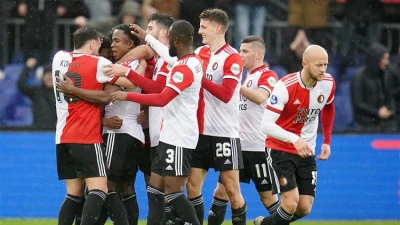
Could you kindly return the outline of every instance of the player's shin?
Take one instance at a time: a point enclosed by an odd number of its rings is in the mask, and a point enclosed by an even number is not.
[[[67,194],[66,198],[63,203],[61,207],[59,212],[58,223],[60,225],[72,225],[75,218],[79,213],[82,209],[83,197],[75,196]]]
[[[103,204],[106,198],[106,193],[100,190],[94,189],[90,191],[89,190],[88,196],[85,202],[83,209],[82,216],[81,225],[94,225],[97,220],[99,216],[102,209]]]
[[[201,194],[200,196],[193,198],[189,199],[190,202],[193,206],[196,212],[197,217],[201,225],[202,223],[203,225],[204,213],[204,206],[203,197]]]
[[[147,220],[147,225],[158,225],[162,224],[164,220],[165,212],[164,194],[163,192],[149,185],[148,184],[147,189],[148,202],[149,210]]]
[[[104,204],[107,210],[108,214],[115,225],[128,225],[128,220],[127,213],[124,206],[121,201],[116,191],[109,191],[109,192],[106,199]]]
[[[129,225],[136,225],[138,224],[139,212],[138,202],[137,201],[136,194],[131,194],[133,195],[124,195],[122,198],[122,202],[127,212]]]
[[[229,200],[222,199],[215,197],[213,197],[212,204],[208,214],[208,224],[211,225],[220,225],[223,223],[226,213],[227,205],[229,201]]]

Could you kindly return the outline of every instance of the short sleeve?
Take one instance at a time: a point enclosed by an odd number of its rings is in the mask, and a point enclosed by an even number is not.
[[[334,96],[336,88],[336,84],[334,79],[332,79],[332,87],[331,92],[327,100],[326,104],[331,104],[333,102],[334,98]]]
[[[98,60],[97,65],[97,69],[96,78],[99,83],[108,83],[106,82],[114,83],[117,78],[108,77],[104,74],[103,69],[104,66],[110,64],[112,64],[112,62],[102,57],[99,57]]]
[[[166,62],[164,62],[161,67],[159,71],[158,72],[157,76],[160,75],[164,76],[168,76],[169,70],[169,66],[167,65],[170,65]]]
[[[285,105],[288,101],[288,91],[285,85],[282,81],[278,81],[273,90],[271,96],[268,100],[267,106],[267,110],[269,110],[279,114],[282,112],[285,106]]]
[[[166,86],[169,87],[173,89],[179,94],[187,88],[193,83],[194,79],[194,75],[191,69],[186,65],[180,65],[175,67],[174,67],[172,71],[171,72],[171,76]]]
[[[223,79],[227,79],[226,78],[237,80],[239,83],[240,81],[243,69],[243,63],[242,59],[239,54],[235,53],[227,57],[224,64],[224,72]]]
[[[260,77],[258,81],[258,87],[266,90],[271,94],[278,80],[276,73],[271,70],[267,70],[269,71],[264,72]]]

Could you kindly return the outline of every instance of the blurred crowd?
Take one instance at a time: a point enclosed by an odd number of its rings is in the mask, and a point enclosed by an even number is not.
[[[15,38],[14,26],[7,26],[7,18],[21,18],[26,20],[21,30],[21,51],[17,53],[12,51],[8,55],[0,54],[0,82],[5,79],[6,66],[2,62],[25,63],[24,68],[10,73],[20,79],[15,79],[15,89],[17,88],[33,102],[33,123],[35,127],[44,128],[53,126],[55,118],[47,115],[52,114],[54,109],[46,109],[46,112],[37,112],[42,107],[37,107],[38,95],[32,94],[30,85],[39,85],[44,90],[36,92],[42,95],[50,87],[46,82],[46,72],[49,68],[48,64],[52,59],[54,22],[58,19],[71,19],[74,25],[71,31],[83,26],[92,26],[106,37],[112,27],[121,23],[137,23],[143,27],[147,25],[149,17],[156,12],[168,13],[177,19],[185,19],[192,23],[195,29],[199,28],[199,15],[204,9],[216,7],[227,11],[232,21],[232,46],[238,48],[243,37],[250,35],[265,36],[265,24],[269,21],[288,21],[282,39],[284,47],[279,55],[267,54],[266,63],[280,75],[301,70],[301,58],[305,48],[314,43],[333,50],[332,39],[338,40],[336,50],[330,52],[330,72],[342,87],[338,87],[338,98],[343,98],[343,106],[350,105],[342,116],[347,118],[339,121],[338,128],[343,130],[350,129],[373,132],[391,132],[400,127],[400,77],[399,36],[391,39],[391,50],[386,47],[387,34],[382,30],[382,23],[400,23],[400,0],[250,0],[82,0],[0,0],[0,44],[7,38],[9,48],[13,45]],[[13,113],[8,104],[0,106],[0,126],[14,126],[1,120]],[[338,29],[334,38],[329,24],[337,20],[343,25]],[[197,34],[193,43],[197,46],[201,45],[201,37]],[[42,105],[51,104],[50,96],[48,100],[40,99]],[[49,126],[36,125],[49,122]],[[30,81],[32,78],[40,81]],[[44,122],[39,117],[45,117]],[[57,43],[64,43],[58,39]]]

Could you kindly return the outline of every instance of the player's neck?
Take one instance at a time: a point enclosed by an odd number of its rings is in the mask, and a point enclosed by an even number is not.
[[[193,54],[193,49],[190,45],[188,48],[182,49],[180,50],[182,51],[177,52],[177,58],[179,59],[188,55]]]
[[[216,38],[213,42],[209,44],[210,48],[210,50],[213,54],[214,53],[221,49],[226,43],[225,38],[223,37],[221,38]]]
[[[249,73],[253,72],[254,70],[262,66],[264,66],[264,62],[257,62],[259,63],[255,63],[252,67],[247,68],[249,69],[245,68],[248,72]]]
[[[300,73],[300,76],[301,80],[306,88],[313,88],[316,82],[316,81],[309,76],[308,72],[304,69],[302,69]]]

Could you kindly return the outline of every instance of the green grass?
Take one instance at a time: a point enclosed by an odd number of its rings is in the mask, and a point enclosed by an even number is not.
[[[302,222],[297,222],[293,224],[306,225],[400,225],[400,221],[304,221]],[[56,220],[43,220],[25,219],[27,220],[19,219],[0,219],[0,225],[53,225],[57,224]],[[145,221],[141,221],[140,220],[139,225],[146,225]],[[230,221],[226,221],[223,225],[227,225],[232,223]],[[247,224],[247,225],[251,225],[253,224],[250,220]],[[107,225],[112,225],[112,223],[108,221]]]

